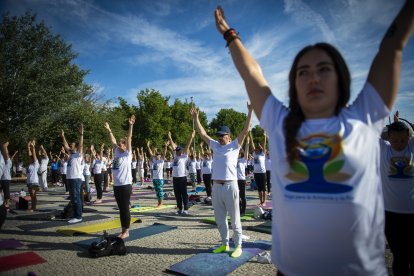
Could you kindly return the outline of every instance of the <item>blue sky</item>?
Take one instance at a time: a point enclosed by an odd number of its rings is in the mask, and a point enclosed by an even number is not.
[[[79,56],[75,61],[82,69],[91,70],[86,80],[102,98],[111,99],[121,96],[132,104],[137,105],[136,92],[146,88],[153,88],[160,91],[162,95],[171,97],[171,102],[177,98],[184,100],[192,97],[210,121],[221,108],[231,108],[246,113],[247,95],[242,81],[234,67],[224,41],[216,30],[213,13],[216,6],[221,5],[224,9],[229,24],[239,32],[243,42],[250,52],[259,62],[274,94],[287,105],[287,74],[296,53],[307,44],[324,41],[334,44],[345,57],[353,77],[351,102],[355,99],[367,77],[367,73],[380,42],[389,24],[403,4],[403,0],[227,0],[138,0],[134,1],[34,0],[7,0],[0,2],[1,13],[7,11],[12,15],[20,15],[29,9],[37,13],[39,20],[43,20],[53,33],[61,36]],[[398,100],[393,111],[399,109],[401,117],[414,122],[414,41],[412,37],[405,50]]]

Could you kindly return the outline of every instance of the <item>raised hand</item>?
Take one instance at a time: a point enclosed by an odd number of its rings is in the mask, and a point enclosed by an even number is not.
[[[132,125],[135,123],[135,115],[131,115],[131,117],[129,119],[129,124]]]
[[[215,10],[215,17],[216,27],[218,31],[222,34],[228,30],[229,29],[229,25],[227,24],[226,19],[224,13],[224,11],[221,6],[218,6]]]

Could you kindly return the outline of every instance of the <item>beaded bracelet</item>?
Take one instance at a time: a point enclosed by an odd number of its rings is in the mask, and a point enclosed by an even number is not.
[[[239,35],[238,34],[235,30],[236,29],[231,28],[224,32],[223,37],[227,42],[226,45],[226,47],[229,47],[230,43],[234,40],[236,39],[240,39]]]

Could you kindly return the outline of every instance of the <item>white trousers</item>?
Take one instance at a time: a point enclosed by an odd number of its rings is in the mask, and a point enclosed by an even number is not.
[[[222,244],[229,245],[229,229],[227,221],[227,214],[229,214],[233,231],[233,240],[236,246],[241,246],[242,242],[242,228],[240,219],[239,204],[239,190],[237,180],[233,180],[235,181],[227,182],[224,184],[213,183],[212,196],[212,202],[214,210],[214,214],[217,226],[222,240]]]
[[[47,171],[45,171],[40,175],[39,176],[39,182],[40,186],[42,189],[42,191],[47,191],[48,187],[47,180]]]

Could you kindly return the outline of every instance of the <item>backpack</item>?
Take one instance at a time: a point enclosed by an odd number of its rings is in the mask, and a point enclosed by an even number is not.
[[[69,202],[65,207],[62,213],[61,214],[61,218],[65,219],[72,218],[73,218],[74,214],[74,208],[71,202]]]
[[[93,242],[90,246],[88,250],[90,256],[94,258],[113,255],[124,255],[128,252],[125,245],[124,240],[116,236],[107,235],[106,230],[100,242]]]

